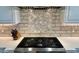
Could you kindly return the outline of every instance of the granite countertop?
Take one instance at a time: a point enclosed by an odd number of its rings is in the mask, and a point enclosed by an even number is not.
[[[1,51],[3,47],[5,51],[14,51],[18,44],[22,41],[23,37],[22,37],[17,40],[13,40],[12,37],[0,37],[0,49]]]
[[[78,52],[79,54],[79,37],[57,37],[66,50],[68,52]]]
[[[2,51],[2,48],[6,50],[6,51],[9,50],[7,51],[12,50],[14,51],[17,46],[22,40],[24,37],[22,37],[17,40],[13,40],[12,37],[0,37],[0,47]],[[70,50],[74,50],[79,48],[79,37],[57,37],[61,43],[67,51]]]

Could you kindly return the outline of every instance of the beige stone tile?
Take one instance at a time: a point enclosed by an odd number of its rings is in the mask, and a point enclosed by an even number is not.
[[[9,34],[0,34],[0,37],[11,37],[11,35]]]
[[[60,34],[61,37],[71,37],[71,34]]]
[[[70,36],[75,37],[79,37],[79,34],[73,34]]]
[[[61,26],[61,30],[65,30],[63,31],[68,30],[72,30],[72,27],[70,26]]]

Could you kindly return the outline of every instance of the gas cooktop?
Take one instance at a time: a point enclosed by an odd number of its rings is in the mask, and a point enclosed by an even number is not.
[[[56,53],[58,50],[58,49],[61,50],[61,52],[64,48],[57,38],[58,37],[24,37],[24,38],[16,48],[15,51],[18,51],[19,48],[19,52],[21,48],[22,49],[26,50],[26,53],[30,47],[30,49],[33,49],[32,52],[34,51],[33,50],[35,51],[38,52],[40,51],[41,53],[41,51],[44,52],[48,50],[49,47],[51,50],[52,51],[57,50]],[[59,48],[57,49],[55,48]]]

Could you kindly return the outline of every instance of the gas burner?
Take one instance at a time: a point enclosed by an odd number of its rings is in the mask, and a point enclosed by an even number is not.
[[[36,40],[39,42],[37,43],[42,43],[44,41],[41,39]]]
[[[33,38],[30,40],[35,40]]]
[[[42,47],[44,45],[40,43],[41,44],[37,44],[38,47]]]

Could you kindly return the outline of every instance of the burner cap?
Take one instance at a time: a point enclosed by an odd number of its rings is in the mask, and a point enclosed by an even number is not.
[[[44,46],[41,44],[36,44],[39,46]]]

